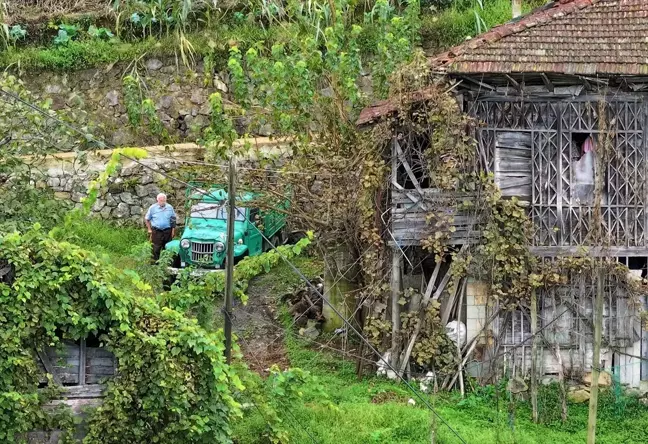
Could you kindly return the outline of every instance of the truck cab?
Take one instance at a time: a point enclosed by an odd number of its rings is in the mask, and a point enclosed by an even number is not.
[[[175,253],[173,266],[180,269],[189,266],[211,269],[225,269],[227,240],[228,195],[224,188],[215,187],[187,194],[187,204],[184,230],[180,239],[169,242],[164,248]],[[264,239],[264,235],[274,245],[281,244],[286,240],[285,231],[286,219],[284,214],[275,210],[262,210],[253,203],[262,196],[258,193],[245,192],[238,195],[236,199],[236,212],[234,226],[234,253],[235,263],[247,256],[254,256],[268,250],[270,246]],[[288,208],[287,201],[281,205]]]

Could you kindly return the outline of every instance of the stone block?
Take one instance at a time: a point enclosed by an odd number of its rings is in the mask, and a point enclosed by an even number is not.
[[[111,207],[118,207],[116,206],[120,203],[117,199],[115,195],[110,194],[106,196],[106,201],[108,206]]]
[[[206,96],[205,92],[201,89],[198,89],[198,88],[193,90],[190,99],[191,103],[198,105],[200,105],[206,102]]]
[[[141,217],[144,215],[144,211],[142,207],[140,206],[131,206],[130,209],[130,213],[133,218]]]
[[[147,61],[145,65],[148,70],[151,71],[156,71],[162,68],[164,64],[158,59],[154,58],[147,60]]]
[[[111,207],[107,206],[106,206],[100,211],[100,215],[102,219],[108,219],[111,217],[112,209]]]
[[[151,184],[154,182],[154,179],[152,175],[150,174],[144,174],[140,180],[140,184],[142,185],[146,185]]]
[[[58,189],[61,185],[61,181],[59,178],[55,177],[49,177],[46,182],[48,186],[54,189]]]
[[[599,373],[598,383],[600,387],[607,387],[611,386],[612,382],[612,378],[610,373],[604,371]],[[588,386],[591,386],[592,380],[592,372],[588,372],[583,375],[583,383]]]
[[[115,218],[121,219],[126,218],[130,216],[130,207],[125,203],[121,202],[113,211],[112,213]]]
[[[45,88],[45,92],[48,94],[60,94],[63,90],[62,86],[58,84],[47,84]]]
[[[574,390],[567,393],[567,397],[571,402],[578,403],[584,403],[589,401],[590,397],[590,393],[588,390],[582,389],[576,389],[578,390]]]
[[[80,203],[85,196],[85,193],[79,192],[80,191],[76,191],[72,193],[71,198],[72,201],[78,203]]]
[[[116,107],[119,103],[119,93],[115,90],[111,90],[105,95],[104,100],[105,105],[112,107]]]
[[[121,202],[122,202],[129,205],[132,205],[136,202],[135,201],[132,194],[129,192],[124,192],[119,195]]]
[[[55,193],[54,191],[54,196],[56,199],[65,200],[70,200],[71,198],[71,193],[63,191],[56,191]]]
[[[102,199],[97,199],[94,204],[92,208],[92,211],[95,212],[100,212],[106,205],[106,201]]]

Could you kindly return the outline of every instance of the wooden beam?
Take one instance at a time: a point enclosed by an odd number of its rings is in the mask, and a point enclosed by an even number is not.
[[[81,338],[79,349],[80,353],[79,354],[79,385],[85,385],[86,375],[86,340]]]
[[[530,247],[530,252],[536,256],[543,257],[556,257],[567,256],[582,257],[586,256],[605,257],[611,256],[614,257],[643,257],[648,256],[648,248],[642,247],[605,247],[597,246],[593,247],[573,246],[567,246],[563,247]]]
[[[470,77],[462,76],[461,78],[466,81],[473,84],[480,86],[482,88],[488,89],[490,91],[494,91],[497,89],[491,85],[471,78]]]
[[[553,84],[545,73],[541,73],[540,75],[543,82],[545,86],[550,92],[554,92],[554,86]]]
[[[397,140],[394,139],[394,146],[398,155],[399,159],[403,165],[410,179],[413,183],[416,190],[418,191],[422,199],[424,193],[413,171],[408,163],[405,158],[404,153]]]
[[[508,74],[504,74],[505,78],[519,91],[517,92],[522,92],[522,88],[519,82],[518,82],[514,79]]]
[[[61,385],[62,383],[60,378],[56,372],[53,364],[49,358],[44,350],[36,348],[36,351],[38,356],[43,364],[47,373],[51,374],[53,379],[56,384]]]

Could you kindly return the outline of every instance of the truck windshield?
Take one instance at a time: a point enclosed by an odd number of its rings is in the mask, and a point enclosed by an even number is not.
[[[191,218],[216,219],[227,220],[227,209],[226,205],[219,206],[217,203],[204,203],[197,203],[191,207]],[[240,221],[245,220],[245,208],[237,207],[235,218],[235,220]]]

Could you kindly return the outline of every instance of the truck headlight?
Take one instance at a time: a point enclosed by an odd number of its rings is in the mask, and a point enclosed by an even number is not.
[[[224,243],[220,242],[216,242],[215,244],[215,248],[216,252],[222,252],[225,250],[225,246]]]
[[[180,246],[184,249],[188,249],[190,246],[190,241],[187,239],[182,239],[180,243]]]
[[[243,239],[239,239],[238,241],[238,245],[243,245]]]

